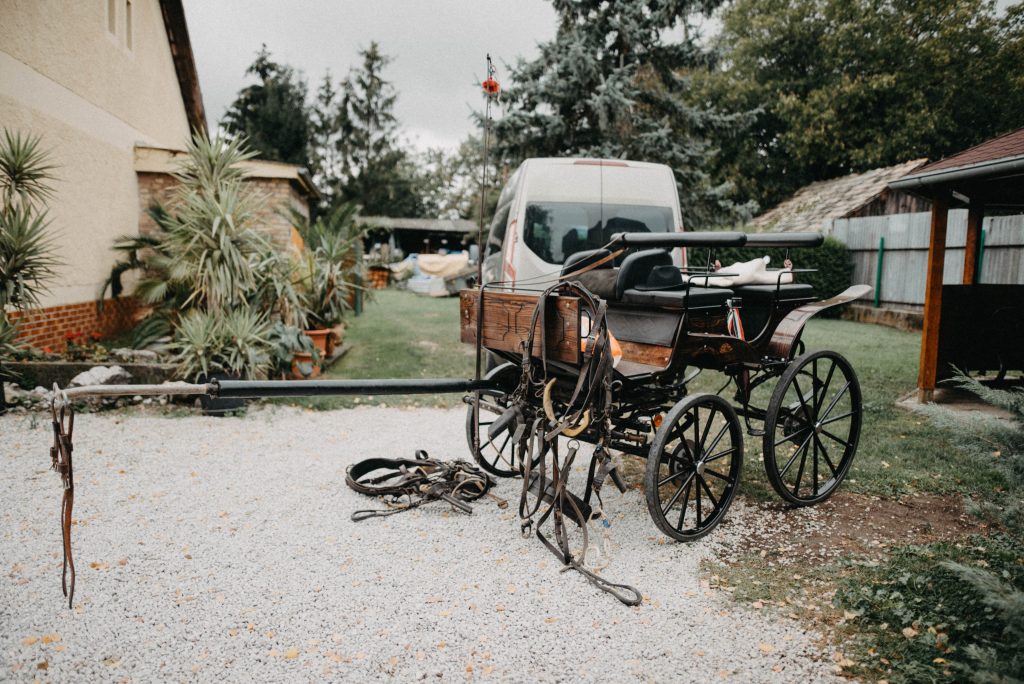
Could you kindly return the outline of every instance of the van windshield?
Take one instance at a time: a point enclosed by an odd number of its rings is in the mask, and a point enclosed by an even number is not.
[[[642,205],[627,205],[571,202],[539,202],[528,204],[526,208],[524,238],[525,244],[538,256],[551,264],[562,264],[568,256],[580,251],[599,248],[605,245],[613,234],[623,232],[669,232],[673,225],[672,211],[670,207]]]

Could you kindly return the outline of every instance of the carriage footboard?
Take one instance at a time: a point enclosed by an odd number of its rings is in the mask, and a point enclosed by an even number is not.
[[[767,356],[785,359],[790,358],[794,346],[799,340],[807,321],[816,314],[824,310],[851,302],[864,296],[873,290],[870,286],[861,284],[851,286],[841,293],[831,298],[798,307],[785,316],[777,326],[768,344]]]

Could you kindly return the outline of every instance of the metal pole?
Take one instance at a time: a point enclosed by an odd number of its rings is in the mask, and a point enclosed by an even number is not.
[[[880,306],[880,300],[883,271],[883,264],[885,244],[885,240],[884,236],[881,236],[879,242],[879,246],[877,262],[876,279],[874,302],[874,307],[877,308]]]

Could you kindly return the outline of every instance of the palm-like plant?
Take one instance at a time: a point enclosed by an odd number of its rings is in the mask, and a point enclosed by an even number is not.
[[[320,328],[331,328],[341,323],[346,312],[350,307],[348,301],[351,292],[359,286],[355,283],[362,275],[362,263],[357,257],[363,233],[355,224],[356,205],[346,204],[340,206],[328,215],[310,223],[300,215],[293,214],[293,223],[305,242],[306,250],[302,256],[301,275],[309,323]]]
[[[156,206],[149,210],[159,229],[156,234],[123,236],[115,242],[115,249],[126,256],[113,268],[100,296],[110,287],[115,297],[122,291],[121,278],[127,271],[140,270],[143,274],[136,286],[136,294],[143,302],[175,311],[197,308],[212,312],[220,312],[245,303],[257,280],[254,270],[267,250],[266,242],[252,227],[263,199],[245,182],[245,173],[239,164],[253,156],[241,142],[197,135],[188,145],[186,157],[174,175],[179,184],[168,207]]]
[[[40,138],[4,129],[0,141],[0,316],[7,306],[23,309],[38,305],[41,295],[46,292],[60,262],[53,254],[55,245],[47,230],[49,223],[44,202],[52,196],[52,166],[41,146]]]
[[[194,310],[179,319],[173,348],[175,352],[174,361],[177,365],[180,376],[195,380],[207,378],[216,373],[258,378],[264,375],[270,364],[271,341],[270,336],[271,326],[263,315],[243,307],[229,312],[217,313]]]

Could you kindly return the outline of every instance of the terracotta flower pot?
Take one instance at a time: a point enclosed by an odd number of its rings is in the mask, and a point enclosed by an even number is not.
[[[315,362],[311,353],[305,352],[296,352],[293,357],[291,369],[292,377],[299,380],[319,377],[321,370],[320,364]]]
[[[341,343],[344,337],[345,327],[342,323],[329,330],[330,334],[327,339],[326,357],[329,358],[333,356],[336,349]]]
[[[325,329],[311,330],[304,331],[305,335],[312,339],[314,346],[321,354],[323,356],[327,355],[329,339],[332,334],[331,329]]]

